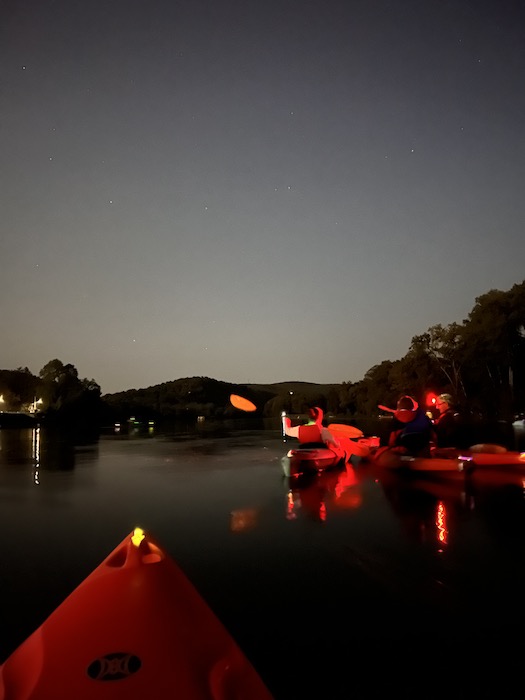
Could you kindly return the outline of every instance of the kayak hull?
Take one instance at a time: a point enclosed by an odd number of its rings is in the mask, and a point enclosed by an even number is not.
[[[416,472],[448,475],[463,474],[471,469],[471,465],[470,461],[465,460],[442,458],[417,458],[388,452],[384,452],[371,460],[378,466],[383,468]]]
[[[328,448],[320,447],[300,447],[289,450],[283,462],[283,470],[285,476],[291,477],[306,473],[310,473],[324,471],[343,465],[345,460]]]
[[[397,453],[388,448],[381,448],[374,453],[370,455],[370,460],[380,467],[409,470],[420,472],[428,472],[445,475],[450,474],[461,474],[470,473],[480,468],[490,468],[513,467],[518,471],[525,469],[525,453],[520,452],[508,451],[503,448],[499,450],[480,445],[467,450],[461,451],[454,448],[449,448],[435,451],[434,456],[425,458],[417,457],[411,457]],[[477,447],[486,449],[489,451],[478,450]]]
[[[217,698],[246,697],[271,700],[271,695],[253,667],[224,627],[174,561],[148,535],[137,545],[132,542],[132,533],[80,584],[31,636],[16,649],[0,668],[0,700],[121,700],[176,697],[187,700]]]
[[[343,466],[348,463],[368,456],[370,452],[368,444],[355,441],[349,438],[338,436],[339,447],[330,447],[322,443],[303,444],[289,450],[282,462],[284,476],[291,477],[311,473],[318,473]]]
[[[469,450],[462,451],[457,451],[452,456],[459,460],[465,459],[471,460],[476,467],[490,466],[513,466],[525,468],[525,452],[507,451],[505,448],[495,449],[501,446],[480,445],[471,447]]]

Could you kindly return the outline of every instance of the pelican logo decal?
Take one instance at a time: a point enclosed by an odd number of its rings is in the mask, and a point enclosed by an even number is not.
[[[135,655],[124,652],[117,652],[108,654],[93,661],[87,669],[87,673],[90,678],[101,681],[109,681],[120,680],[130,676],[137,672],[141,666],[141,660]]]

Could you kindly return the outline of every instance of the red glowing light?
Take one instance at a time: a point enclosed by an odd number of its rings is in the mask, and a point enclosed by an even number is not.
[[[438,395],[433,392],[427,392],[425,402],[427,407],[435,407],[436,405],[437,400],[437,396]]]

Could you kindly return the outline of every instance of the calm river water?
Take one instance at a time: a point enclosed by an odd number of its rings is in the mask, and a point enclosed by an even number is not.
[[[525,532],[525,491],[521,475],[490,473],[438,482],[428,478],[408,481],[392,474],[379,474],[364,463],[293,490],[283,476],[280,461],[287,448],[277,430],[212,428],[192,433],[108,433],[93,442],[76,445],[40,429],[0,430],[0,662],[24,640],[137,524],[145,529],[173,556],[245,652],[277,700],[322,697],[327,699],[376,698],[387,693],[406,698],[448,698],[511,697],[522,687],[524,670]]]

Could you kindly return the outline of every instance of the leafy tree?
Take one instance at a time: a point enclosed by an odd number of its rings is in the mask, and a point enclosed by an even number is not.
[[[80,379],[76,368],[71,364],[65,364],[57,359],[49,361],[40,371],[39,375],[41,380],[45,414],[48,421],[54,421],[72,423],[90,423],[98,421],[101,405],[101,392],[100,387],[94,379]]]
[[[27,405],[33,401],[35,394],[39,393],[39,388],[40,382],[38,378],[31,374],[27,368],[19,368],[16,370],[0,370],[0,394],[3,394],[4,402],[4,410],[11,410],[18,411],[22,410],[23,406]]]
[[[396,363],[389,360],[386,360],[381,363],[372,367],[365,375],[364,379],[355,386],[355,402],[359,409],[359,414],[371,416],[378,414],[378,404],[385,404],[396,400],[397,396],[391,385],[391,372]]]
[[[525,322],[525,282],[520,285],[516,285],[508,292],[492,290],[476,299],[476,303],[465,322],[465,358],[468,364],[470,383],[490,412],[501,417],[511,417],[514,407],[514,389],[516,376],[522,381],[525,356],[525,341],[523,329]]]
[[[464,349],[464,328],[455,322],[445,327],[440,324],[430,327],[426,333],[413,337],[408,355],[406,359],[413,362],[420,380],[418,390],[426,391],[431,385],[448,390],[459,400],[465,397],[465,389],[463,383],[461,371],[465,356]],[[443,380],[439,382],[438,372],[442,374]]]

